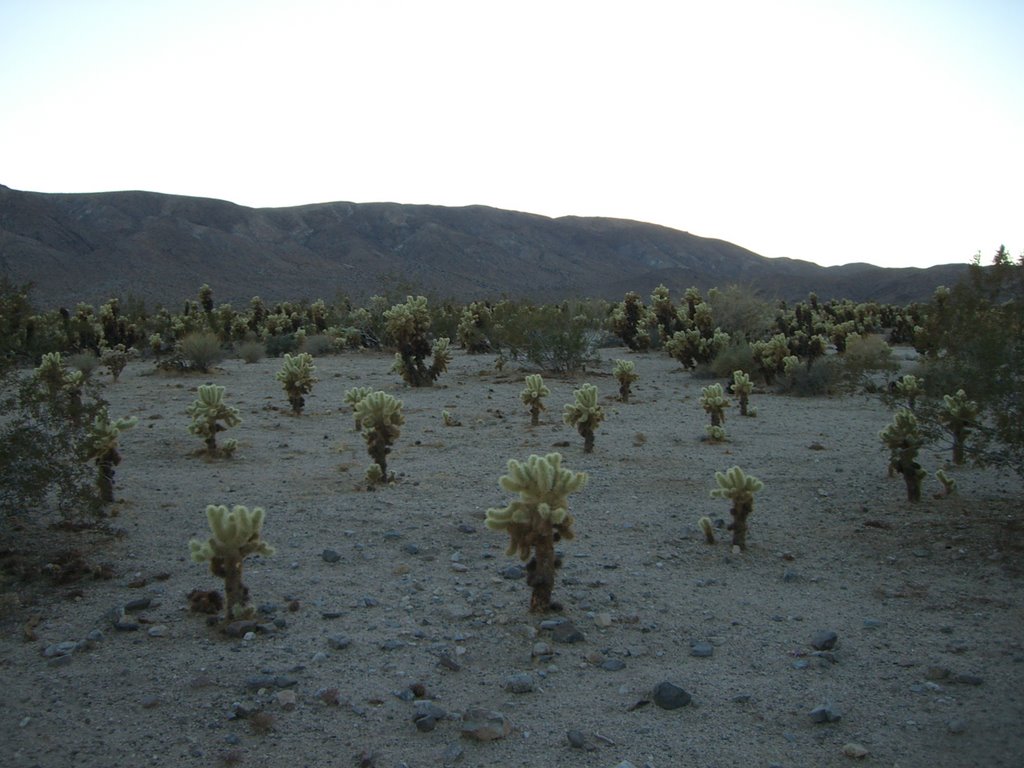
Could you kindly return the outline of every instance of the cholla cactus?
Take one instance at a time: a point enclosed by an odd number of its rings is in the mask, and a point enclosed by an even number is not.
[[[738,396],[739,400],[740,415],[745,416],[752,415],[748,411],[749,396],[752,391],[753,386],[752,381],[748,375],[741,370],[735,370],[733,376],[733,392]]]
[[[926,474],[916,459],[918,451],[924,441],[919,432],[917,419],[909,409],[899,408],[894,415],[893,422],[879,433],[880,438],[890,450],[889,472],[898,472],[904,477],[909,502],[920,501],[922,481]]]
[[[57,397],[65,385],[68,372],[66,371],[60,352],[43,353],[39,366],[34,371],[35,377],[46,390],[51,400]]]
[[[51,405],[57,407],[67,407],[67,413],[76,424],[80,424],[83,412],[83,389],[86,383],[86,374],[80,370],[67,370],[59,352],[43,354],[40,365],[34,370],[35,378],[42,386]]]
[[[374,462],[367,471],[366,478],[371,485],[390,481],[387,466],[387,457],[395,440],[400,436],[400,428],[404,423],[401,401],[382,391],[374,391],[358,402],[356,406],[356,417],[363,426],[363,436],[367,446],[367,450]]]
[[[528,374],[525,379],[525,387],[521,393],[521,401],[530,408],[531,418],[531,426],[537,426],[539,422],[540,411],[546,410],[542,399],[550,394],[550,390],[544,383],[541,374]]]
[[[124,345],[119,343],[110,348],[101,349],[100,361],[102,365],[106,366],[110,373],[114,382],[117,382],[121,373],[126,366],[134,350],[127,350]]]
[[[761,370],[765,382],[770,385],[774,382],[776,377],[785,370],[785,360],[790,354],[786,337],[782,334],[777,334],[767,341],[756,341],[750,345],[754,358]]]
[[[114,467],[120,464],[121,458],[118,448],[118,438],[122,432],[134,426],[137,422],[137,417],[124,417],[111,422],[105,408],[95,416],[87,437],[87,457],[95,461],[97,468],[97,485],[101,500],[107,503],[114,502],[113,488],[115,471]]]
[[[939,413],[939,419],[953,438],[953,464],[962,465],[965,460],[965,444],[967,435],[976,422],[979,411],[979,405],[974,401],[968,400],[964,390],[960,388],[955,395],[945,395],[943,404]]]
[[[412,387],[431,386],[451,362],[450,342],[449,338],[439,338],[431,345],[428,334],[431,322],[426,298],[422,296],[414,297],[408,296],[405,304],[395,305],[383,313],[387,333],[395,342],[398,349],[393,370],[401,375],[404,381]],[[428,366],[425,361],[428,355],[432,355],[432,363]]]
[[[702,388],[702,393],[699,401],[704,410],[710,415],[711,427],[721,427],[725,420],[725,416],[724,409],[730,405],[721,384],[713,384],[706,387]]]
[[[236,505],[230,512],[226,506],[209,505],[206,510],[208,522],[213,535],[206,541],[190,540],[189,546],[193,562],[210,562],[210,570],[213,575],[225,579],[226,619],[230,621],[245,617],[252,613],[248,603],[249,593],[242,580],[243,565],[246,557],[256,554],[271,555],[275,550],[261,539],[261,531],[265,515],[263,508],[255,507],[250,511],[246,506]]]
[[[791,379],[798,374],[800,363],[799,357],[795,355],[788,355],[782,360],[783,372],[786,377]]]
[[[442,410],[442,418],[443,424],[447,427],[455,427],[462,426],[462,422],[450,412],[447,410]]]
[[[705,426],[706,438],[709,442],[716,443],[726,442],[727,436],[725,429],[722,426],[709,424]]]
[[[223,400],[225,387],[217,385],[199,385],[198,390],[198,397],[185,411],[193,420],[188,429],[190,433],[203,438],[206,446],[206,453],[210,456],[231,456],[237,447],[237,441],[230,439],[218,446],[216,437],[218,433],[241,423],[237,408],[229,406]]]
[[[621,303],[614,306],[609,317],[609,329],[622,340],[627,347],[634,351],[645,350],[651,345],[650,329],[656,324],[657,319],[653,312],[645,307],[640,296],[634,292],[628,292]]]
[[[589,453],[593,451],[594,445],[594,431],[604,419],[604,413],[602,408],[597,402],[597,388],[591,384],[585,384],[578,390],[574,390],[575,402],[564,406],[563,419],[566,424],[576,427],[578,432],[584,439],[584,452]]]
[[[628,403],[631,390],[631,384],[640,378],[635,371],[635,365],[632,361],[622,360],[615,360],[613,374],[619,383],[619,390],[621,402]]]
[[[362,423],[358,416],[357,409],[358,403],[368,395],[375,390],[370,387],[355,387],[346,391],[344,395],[344,402],[351,406],[352,410],[355,415],[355,428],[358,432],[362,430]]]
[[[763,489],[763,483],[755,477],[746,474],[738,466],[734,466],[725,473],[715,472],[715,479],[719,487],[710,492],[712,498],[726,498],[732,501],[731,515],[733,521],[726,527],[733,532],[732,544],[740,550],[746,550],[746,536],[748,528],[747,520],[753,509],[753,494]]]
[[[944,498],[953,495],[957,489],[957,484],[956,480],[948,476],[943,469],[938,469],[935,474],[936,479],[942,484],[942,491],[934,496],[936,498]]]
[[[698,521],[698,525],[704,535],[706,543],[713,546],[716,542],[714,527],[712,520],[706,516],[701,516]]]
[[[507,531],[510,539],[507,555],[518,554],[521,560],[527,561],[527,582],[532,589],[530,611],[541,612],[561,607],[551,601],[556,569],[561,563],[555,555],[554,544],[560,540],[574,538],[573,519],[568,510],[567,495],[583,487],[587,479],[586,473],[567,470],[561,466],[562,456],[555,452],[545,456],[531,455],[525,463],[508,460],[508,473],[500,478],[499,483],[502,488],[520,496],[503,509],[491,508],[486,511],[486,524],[489,529]]]
[[[896,396],[906,399],[908,408],[912,411],[915,411],[916,399],[924,394],[924,380],[918,378],[913,375],[908,374],[903,376],[894,383],[893,387],[893,391]]]
[[[287,353],[284,356],[282,368],[276,375],[277,380],[281,381],[295,415],[300,415],[305,403],[304,396],[309,394],[314,384],[317,380],[313,375],[316,369],[313,363],[313,357],[308,353],[299,353],[294,357]]]

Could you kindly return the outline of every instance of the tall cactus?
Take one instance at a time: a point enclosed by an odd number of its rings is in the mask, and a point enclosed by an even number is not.
[[[255,554],[271,555],[275,551],[260,538],[265,515],[263,508],[256,507],[251,510],[242,505],[236,505],[230,512],[226,506],[209,505],[206,510],[208,522],[213,535],[204,542],[193,539],[189,543],[192,560],[196,562],[209,562],[211,573],[225,581],[226,617],[228,621],[246,617],[251,611],[248,604],[249,592],[242,580],[243,564],[246,557]]]
[[[101,500],[108,503],[114,501],[113,489],[115,472],[114,467],[120,463],[121,457],[118,448],[118,440],[121,433],[137,424],[137,417],[123,417],[111,422],[105,408],[95,416],[87,437],[87,456],[95,461],[97,468],[97,485]]]
[[[624,403],[628,403],[631,392],[631,386],[639,377],[635,370],[635,362],[619,359],[614,362],[613,374],[619,383],[619,388],[620,400]]]
[[[742,550],[746,550],[746,537],[748,529],[747,519],[753,510],[753,494],[763,489],[763,483],[755,477],[746,474],[738,466],[734,466],[725,473],[716,472],[715,477],[718,487],[710,492],[711,498],[726,498],[732,501],[731,513],[732,522],[726,527],[733,532],[732,545]]]
[[[310,393],[314,384],[317,380],[313,375],[316,369],[312,357],[309,353],[298,353],[294,357],[286,352],[281,369],[276,375],[277,380],[281,381],[294,414],[299,416],[304,408],[305,401],[304,396]]]
[[[507,530],[510,540],[507,555],[518,554],[521,560],[527,561],[527,583],[532,589],[530,610],[536,612],[561,609],[551,599],[555,578],[555,570],[560,564],[554,549],[555,542],[574,538],[572,515],[568,511],[567,495],[582,488],[587,479],[586,473],[569,471],[561,466],[562,456],[556,452],[545,456],[531,455],[524,464],[510,459],[507,465],[508,473],[500,478],[499,483],[502,488],[520,496],[503,509],[491,508],[486,511],[486,524],[491,530]]]
[[[909,502],[920,502],[922,481],[926,474],[916,459],[918,451],[924,441],[918,429],[917,419],[909,409],[901,408],[896,411],[892,422],[879,433],[880,440],[890,449],[889,471],[899,472],[904,478]]]
[[[733,392],[738,396],[739,400],[740,416],[746,416],[750,415],[748,412],[749,396],[752,391],[753,386],[751,378],[743,370],[736,370],[733,374]]]
[[[544,384],[541,374],[528,374],[525,379],[525,387],[520,394],[522,402],[530,408],[531,418],[531,426],[537,426],[539,423],[539,418],[541,411],[546,410],[542,399],[550,394],[549,388]]]
[[[967,435],[976,424],[979,408],[976,402],[968,399],[964,390],[960,389],[953,395],[945,395],[941,409],[939,413],[939,418],[951,436],[953,441],[952,451],[954,464],[961,465],[965,462],[965,451]]]
[[[387,464],[387,457],[394,442],[400,435],[400,428],[404,423],[401,401],[382,391],[376,391],[367,395],[356,404],[356,418],[363,428],[362,434],[367,445],[367,450],[374,462],[367,471],[367,480],[372,484],[390,481]]]

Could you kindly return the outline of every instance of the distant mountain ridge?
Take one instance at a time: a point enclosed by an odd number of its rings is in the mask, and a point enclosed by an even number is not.
[[[348,297],[361,301],[389,281],[440,297],[462,301],[508,297],[544,302],[579,297],[618,299],[631,289],[646,297],[661,282],[677,294],[693,284],[701,289],[734,284],[749,286],[765,298],[801,299],[813,290],[821,297],[901,303],[927,299],[938,285],[956,283],[967,265],[945,265],[924,269],[888,269],[865,264],[824,267],[800,260],[766,258],[734,244],[652,224],[612,218],[549,217],[478,206],[456,208],[426,205],[334,202],[283,208],[250,208],[219,200],[137,191],[70,194],[23,192],[0,186],[0,275],[17,284],[33,282],[32,302],[41,310],[131,296],[172,307],[194,296],[202,283],[210,284],[217,302],[243,303],[257,295],[268,301]]]

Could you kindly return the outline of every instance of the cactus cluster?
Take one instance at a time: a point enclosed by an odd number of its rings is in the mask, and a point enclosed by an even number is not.
[[[564,405],[563,418],[565,423],[576,428],[578,432],[584,439],[584,452],[590,454],[593,450],[595,441],[594,430],[598,427],[605,417],[604,411],[597,401],[597,388],[591,384],[585,384],[579,389],[574,391],[575,402]]]
[[[739,400],[740,416],[750,416],[756,415],[748,410],[749,402],[749,395],[752,393],[753,385],[751,378],[743,370],[736,370],[733,374],[733,391]]]
[[[362,431],[362,424],[357,411],[358,403],[375,390],[370,387],[361,387],[353,387],[344,393],[344,402],[350,406],[353,412],[355,421],[354,426],[355,430]]]
[[[721,384],[716,383],[702,388],[702,393],[699,401],[702,407],[710,415],[710,423],[706,428],[708,439],[715,443],[725,440],[725,431],[723,425],[725,418],[725,408],[730,405]]]
[[[966,439],[968,434],[976,424],[979,408],[976,402],[968,399],[964,390],[960,389],[953,395],[944,395],[943,401],[939,414],[939,419],[953,439],[952,453],[953,464],[961,465],[965,462]]]
[[[527,583],[532,589],[530,610],[540,612],[559,608],[551,599],[556,569],[560,564],[553,546],[560,540],[573,538],[573,518],[568,509],[568,495],[582,488],[588,478],[584,472],[573,472],[561,466],[562,456],[556,452],[544,456],[532,455],[524,462],[509,459],[507,472],[498,482],[503,489],[519,495],[503,509],[493,508],[486,511],[486,524],[489,529],[506,531],[510,538],[507,555],[518,554],[521,560],[527,561]]]
[[[450,339],[443,337],[431,342],[429,336],[431,321],[426,297],[421,296],[415,297],[409,296],[404,304],[394,305],[384,313],[387,334],[393,339],[397,349],[393,370],[398,373],[407,384],[414,387],[431,386],[451,362]],[[433,359],[427,364],[428,355]]]

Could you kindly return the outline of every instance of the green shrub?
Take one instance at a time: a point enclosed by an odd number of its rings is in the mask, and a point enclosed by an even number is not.
[[[100,358],[93,351],[84,351],[69,355],[65,359],[65,364],[70,368],[80,371],[87,380],[90,379],[95,370],[100,366],[101,362]]]
[[[742,338],[731,337],[729,344],[719,350],[710,363],[710,368],[713,378],[722,379],[731,377],[736,369],[753,373],[759,371],[759,366],[755,360],[753,350],[750,344]]]
[[[289,354],[296,353],[299,349],[299,343],[294,333],[281,333],[283,334],[270,335],[265,338],[265,349],[267,356],[274,358]]]
[[[176,355],[180,361],[180,368],[200,372],[208,372],[215,365],[223,360],[223,352],[219,338],[216,334],[206,331],[188,333],[178,343],[176,347]]]
[[[334,340],[329,336],[322,334],[315,334],[317,335],[308,336],[302,341],[301,349],[314,357],[324,356],[335,352]]]
[[[235,350],[237,356],[247,364],[254,364],[263,358],[266,351],[265,343],[255,340],[246,340],[237,344]]]

